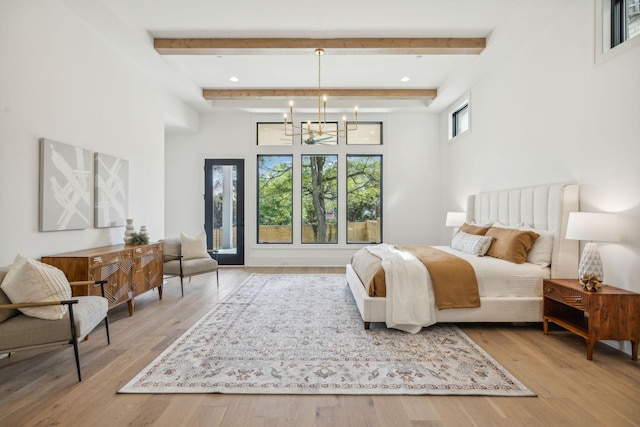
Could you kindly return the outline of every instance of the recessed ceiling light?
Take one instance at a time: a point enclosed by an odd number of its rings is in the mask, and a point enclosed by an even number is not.
[[[233,76],[228,79],[232,82],[239,82],[239,78],[235,76]]]
[[[402,82],[406,82],[410,81],[410,78],[407,76],[405,76],[401,78],[400,81]]]

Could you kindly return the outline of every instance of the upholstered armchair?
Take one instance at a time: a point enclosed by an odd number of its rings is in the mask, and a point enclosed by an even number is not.
[[[184,297],[184,278],[188,277],[190,282],[192,276],[200,274],[215,272],[217,288],[219,287],[218,256],[218,251],[206,248],[206,241],[204,231],[194,238],[182,233],[180,238],[168,238],[160,240],[163,244],[163,274],[169,276],[180,276],[181,292]]]
[[[106,298],[98,296],[78,296],[63,300],[57,300],[22,303],[12,303],[7,294],[0,287],[0,354],[12,353],[16,351],[50,345],[60,345],[73,344],[78,380],[82,381],[78,347],[79,342],[88,338],[89,333],[104,320],[108,344],[110,344],[109,327],[107,314],[108,303]],[[59,319],[40,318],[25,314],[21,310],[27,311],[31,309],[40,310],[44,308],[58,310],[62,308],[65,314]],[[96,282],[76,282],[68,283],[72,286],[80,285],[85,286],[90,285],[99,286],[104,296],[104,281]],[[0,272],[0,285],[4,282],[10,267],[1,267]]]

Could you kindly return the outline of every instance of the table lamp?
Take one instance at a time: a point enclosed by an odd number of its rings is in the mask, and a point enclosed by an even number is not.
[[[447,212],[446,221],[445,227],[458,227],[465,223],[466,217],[466,213],[464,212]]]
[[[599,213],[571,212],[569,215],[566,234],[566,238],[572,240],[583,240],[588,241],[583,250],[579,264],[578,278],[583,279],[585,275],[596,274],[600,281],[603,281],[603,267],[599,252],[595,241],[604,242],[619,242],[619,233],[617,227],[617,215],[610,213]]]

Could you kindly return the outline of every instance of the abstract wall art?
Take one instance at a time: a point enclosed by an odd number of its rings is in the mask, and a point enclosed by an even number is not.
[[[99,228],[108,227],[124,226],[128,210],[129,176],[129,166],[128,161],[120,158],[100,153],[95,153],[95,226]]]
[[[91,196],[93,180],[91,157],[90,151],[74,146],[54,141],[49,139],[40,138],[40,231],[49,231],[83,229],[91,227]]]

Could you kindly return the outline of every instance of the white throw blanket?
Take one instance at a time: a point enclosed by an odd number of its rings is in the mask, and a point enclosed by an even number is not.
[[[434,301],[431,280],[427,270],[423,263],[410,253],[401,251],[388,244],[383,243],[378,245],[365,247],[369,252],[381,259],[381,264],[385,272],[386,290],[386,326],[412,333],[418,333],[423,326],[428,326],[436,323],[434,308]]]

